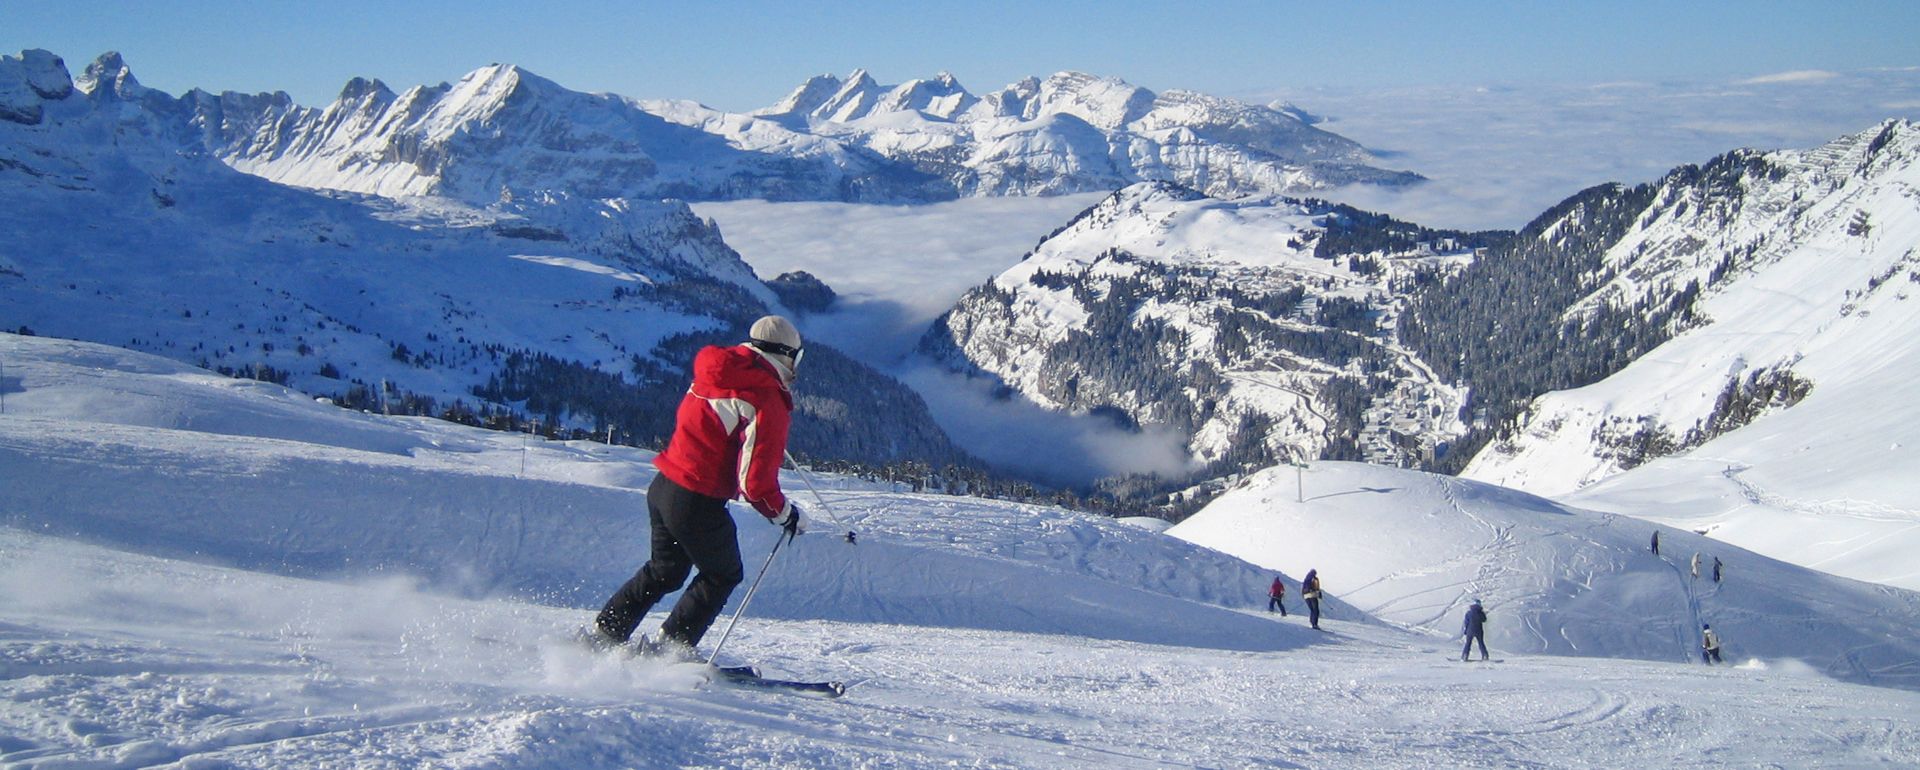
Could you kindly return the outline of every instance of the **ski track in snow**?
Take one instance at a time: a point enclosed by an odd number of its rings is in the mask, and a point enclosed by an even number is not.
[[[843,677],[852,691],[836,701],[704,685],[687,667],[591,655],[564,641],[586,612],[425,594],[401,580],[338,585],[137,556],[9,530],[0,535],[7,599],[0,621],[1,762],[20,767],[287,767],[351,766],[520,767],[653,766],[813,767],[1056,766],[1166,767],[1636,766],[1771,763],[1920,762],[1920,694],[1836,683],[1792,666],[1717,668],[1619,660],[1508,656],[1495,665],[1453,662],[1450,647],[1379,626],[1328,620],[1336,642],[1290,653],[1232,652],[1060,636],[871,624],[746,621],[730,650],[781,675]]]

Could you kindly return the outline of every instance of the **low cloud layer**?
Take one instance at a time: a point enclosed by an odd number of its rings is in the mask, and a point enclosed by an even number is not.
[[[1017,263],[1040,239],[1104,197],[1106,192],[1043,198],[973,198],[920,206],[897,206],[817,202],[728,201],[692,204],[697,213],[718,221],[724,237],[765,279],[793,270],[805,270],[829,283],[849,307],[868,306],[851,312],[845,322],[870,330],[875,312],[921,328],[948,308],[968,289],[981,284]]]
[[[1920,119],[1920,67],[1840,72],[1809,71],[1771,74],[1738,81],[1682,81],[1581,84],[1543,83],[1358,89],[1288,88],[1239,96],[1256,102],[1282,98],[1328,120],[1318,127],[1349,137],[1384,155],[1380,165],[1416,171],[1432,181],[1401,190],[1358,186],[1324,196],[1431,226],[1468,229],[1517,228],[1561,200],[1587,187],[1607,182],[1650,182],[1678,165],[1703,163],[1734,148],[1785,149],[1814,147],[1893,118]]]
[[[1168,477],[1180,477],[1193,469],[1185,448],[1186,437],[1178,431],[1152,424],[1130,431],[1100,417],[1047,410],[1016,394],[1004,397],[996,392],[997,380],[985,377],[965,377],[934,366],[920,366],[900,372],[901,379],[923,396],[935,418],[958,443],[990,463],[1055,485],[1081,485],[1100,477],[1136,473],[1156,473]]]

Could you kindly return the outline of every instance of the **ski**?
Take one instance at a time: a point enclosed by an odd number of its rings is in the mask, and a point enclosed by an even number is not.
[[[832,681],[812,682],[772,679],[762,676],[756,667],[750,666],[716,667],[714,669],[720,680],[730,685],[748,688],[823,696],[829,698],[838,698],[846,693],[846,687],[843,683]]]

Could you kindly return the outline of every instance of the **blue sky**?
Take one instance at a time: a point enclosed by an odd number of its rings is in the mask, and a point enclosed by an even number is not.
[[[1066,68],[1117,76],[1154,89],[1185,88],[1230,96],[1309,86],[1376,87],[1445,83],[1742,78],[1782,71],[1920,66],[1920,2],[1854,0],[1727,2],[1253,2],[868,2],[812,3],[548,1],[437,3],[259,0],[186,2],[14,1],[0,4],[0,52],[40,46],[62,55],[76,71],[103,50],[120,50],[145,84],[175,93],[194,87],[243,91],[286,90],[303,104],[324,104],[353,76],[379,77],[397,88],[452,79],[489,62],[514,62],[569,87],[647,98],[688,98],[739,111],[770,104],[809,75],[865,67],[888,84],[948,69],[976,93]]]

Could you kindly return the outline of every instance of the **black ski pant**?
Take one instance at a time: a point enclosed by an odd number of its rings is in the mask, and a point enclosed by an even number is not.
[[[744,579],[735,524],[723,499],[709,497],[684,488],[661,474],[650,485],[647,496],[651,533],[651,559],[609,599],[595,621],[599,630],[616,641],[626,642],[647,612],[665,595],[681,588],[694,568],[699,572],[675,605],[661,629],[662,638],[694,648],[723,609],[733,589]]]
[[[1710,665],[1722,662],[1719,648],[1703,648],[1703,663]]]
[[[1482,660],[1487,660],[1489,656],[1484,640],[1483,633],[1476,633],[1467,636],[1466,643],[1463,647],[1462,660],[1465,661],[1469,659],[1470,651],[1477,640]]]
[[[1317,630],[1320,616],[1319,598],[1308,598],[1304,600],[1309,610],[1310,616],[1310,626]]]
[[[1269,614],[1273,612],[1277,609],[1284,617],[1288,615],[1283,601],[1280,597],[1270,596],[1270,600],[1268,610]]]

